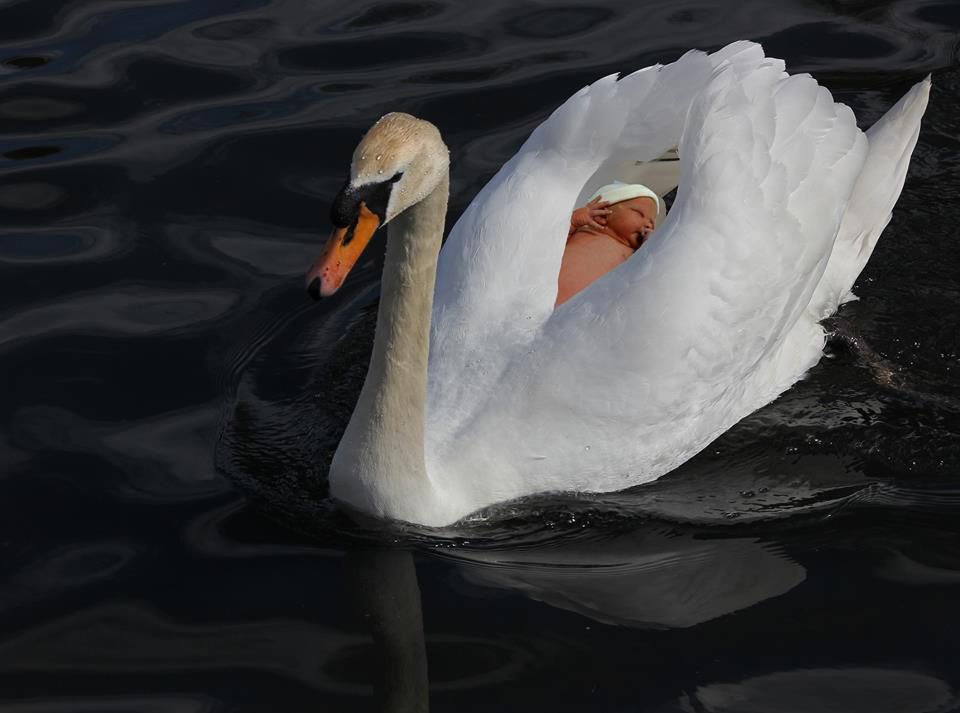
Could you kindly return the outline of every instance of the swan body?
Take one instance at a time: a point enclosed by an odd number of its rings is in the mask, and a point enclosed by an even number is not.
[[[332,496],[368,514],[432,526],[446,525],[493,503],[546,491],[612,492],[652,481],[689,459],[737,421],[781,394],[820,359],[825,338],[819,322],[847,299],[898,199],[931,87],[928,79],[918,84],[865,135],[850,111],[807,75],[788,76],[782,61],[766,57],[759,45],[740,41],[710,55],[693,51],[671,64],[604,78],[576,93],[546,120],[482,190],[441,245],[448,187],[448,152],[434,126],[404,114],[388,114],[368,132],[354,154],[350,180],[333,207],[338,231],[308,277],[312,290],[329,295],[349,271],[362,226],[390,222],[376,337],[366,382],[329,470]],[[641,251],[554,311],[558,276],[570,212],[588,194],[621,172],[624,155],[642,165],[679,146],[680,185],[674,207]]]

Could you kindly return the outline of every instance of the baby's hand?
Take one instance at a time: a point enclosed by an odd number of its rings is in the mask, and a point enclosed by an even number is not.
[[[587,226],[599,229],[606,225],[607,217],[612,212],[609,208],[609,202],[603,201],[600,195],[584,206],[573,211],[571,219],[571,229],[574,230],[583,226]]]

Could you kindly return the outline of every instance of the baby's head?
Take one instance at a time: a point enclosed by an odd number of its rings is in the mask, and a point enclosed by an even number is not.
[[[610,204],[611,215],[607,216],[606,227],[631,244],[635,249],[640,247],[654,230],[661,207],[661,201],[655,192],[641,184],[628,184],[616,182],[602,187],[591,196],[591,200],[597,197]]]

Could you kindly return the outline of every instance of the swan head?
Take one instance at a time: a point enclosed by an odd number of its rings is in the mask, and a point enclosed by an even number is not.
[[[386,115],[376,122],[361,140],[353,155],[349,180],[333,200],[331,218],[334,229],[321,255],[308,272],[306,280],[309,294],[316,298],[329,296],[338,290],[377,229],[428,196],[447,174],[449,167],[449,152],[434,124],[404,113],[395,112]]]

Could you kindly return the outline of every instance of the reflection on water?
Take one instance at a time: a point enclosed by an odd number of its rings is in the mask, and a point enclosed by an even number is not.
[[[751,538],[699,539],[681,534],[642,529],[619,536],[559,547],[556,551],[529,550],[462,553],[464,577],[471,583],[516,590],[533,599],[581,614],[602,623],[646,627],[688,627],[743,609],[791,590],[805,579],[805,569],[784,553]]]
[[[454,559],[464,563],[464,575],[470,582],[512,590],[606,624],[646,625],[687,628],[741,610],[787,592],[805,579],[804,567],[750,538],[703,539],[691,533],[646,530],[604,541],[558,542],[501,552],[458,551]],[[875,668],[848,661],[831,667],[807,667],[749,676],[736,683],[704,682],[655,710],[736,711],[740,713],[822,711],[866,712],[951,711],[960,701],[954,688],[934,674],[891,666]],[[448,648],[424,637],[414,559],[408,551],[363,548],[347,555],[349,588],[374,640],[368,659],[379,661],[375,686],[382,711],[419,711],[428,709],[427,664],[448,654],[470,660],[469,641],[452,642]],[[359,651],[344,652],[344,674],[349,677],[347,659],[359,657]],[[819,650],[818,660],[830,660],[835,652]],[[431,691],[448,689],[433,676]],[[643,665],[642,660],[627,660],[625,665]],[[510,655],[498,665],[509,667]],[[481,663],[470,661],[471,671]]]
[[[280,700],[309,706],[322,699],[335,710],[418,711],[459,708],[488,709],[505,699],[534,695],[543,709],[576,710],[600,694],[602,710],[619,710],[641,699],[656,711],[950,711],[957,695],[935,653],[942,642],[935,617],[919,609],[906,622],[891,621],[864,642],[851,635],[872,616],[898,600],[875,590],[873,602],[845,596],[863,590],[851,558],[838,559],[830,590],[802,593],[806,566],[815,572],[842,551],[829,527],[795,528],[779,547],[793,551],[789,558],[770,542],[671,528],[644,528],[610,538],[585,533],[502,551],[446,550],[441,559],[371,543],[320,549],[268,529],[231,508],[194,533],[207,556],[217,555],[215,571],[201,561],[180,568],[185,580],[157,584],[148,601],[87,602],[75,611],[56,611],[53,597],[87,587],[135,592],[147,553],[121,541],[50,553],[43,565],[14,570],[4,607],[26,607],[29,593],[45,592],[46,620],[0,642],[0,678],[29,682],[39,671],[67,683],[110,676],[114,681],[169,680],[171,693],[198,677],[228,682],[227,700],[243,700],[261,690],[263,710]],[[591,609],[539,610],[541,595],[550,607],[565,598]],[[634,625],[640,619],[656,626],[681,626],[637,636]],[[630,566],[648,576],[621,578],[622,562],[632,557]],[[860,546],[855,556],[882,560],[878,550]],[[934,608],[955,590],[943,590],[925,601]],[[919,653],[928,661],[921,671],[909,666]],[[620,579],[616,598],[608,581]],[[451,580],[449,562],[462,575]],[[596,584],[596,597],[589,601],[590,583]],[[614,621],[627,610],[631,622]],[[534,594],[530,583],[547,584]],[[744,588],[726,587],[737,578]],[[826,646],[825,631],[836,635]]]
[[[693,699],[699,703],[699,709],[711,713],[735,712],[740,713],[798,713],[815,710],[825,713],[853,713],[859,711],[875,713],[929,713],[951,710],[959,702],[950,687],[937,678],[920,673],[884,669],[851,668],[839,670],[803,670],[765,675],[733,684],[715,684],[698,688]]]
[[[376,2],[18,0],[0,4],[0,548],[0,711],[458,711],[950,711],[958,708],[955,622],[959,574],[960,301],[955,196],[960,191],[958,9],[947,0],[836,0],[461,3],[439,0]],[[836,328],[830,357],[775,403],[746,419],[680,470],[645,489],[596,497],[551,496],[505,505],[444,532],[401,531],[356,524],[326,499],[325,470],[364,377],[375,312],[383,238],[336,298],[316,306],[304,300],[301,275],[326,233],[327,200],[340,186],[358,135],[386,110],[409,110],[437,122],[452,148],[452,219],[554,106],[591,79],[745,37],[762,40],[797,71],[813,71],[868,125],[921,76],[933,71],[934,92],[901,204]]]
[[[381,663],[375,675],[374,690],[383,712],[424,711],[428,708],[428,674],[420,595],[412,556],[409,552],[384,550],[362,550],[349,553],[347,578],[348,586],[357,600],[359,613],[369,627],[376,659]],[[369,680],[368,662],[370,657],[351,651],[341,659],[340,665],[347,673],[351,668],[360,674],[361,680]]]
[[[201,328],[203,321],[211,321],[227,312],[236,298],[228,292],[208,290],[194,293],[184,289],[167,293],[139,288],[119,287],[114,290],[107,284],[98,292],[86,295],[73,295],[71,299],[19,310],[13,314],[0,314],[0,348],[17,341],[63,333],[147,335]]]

